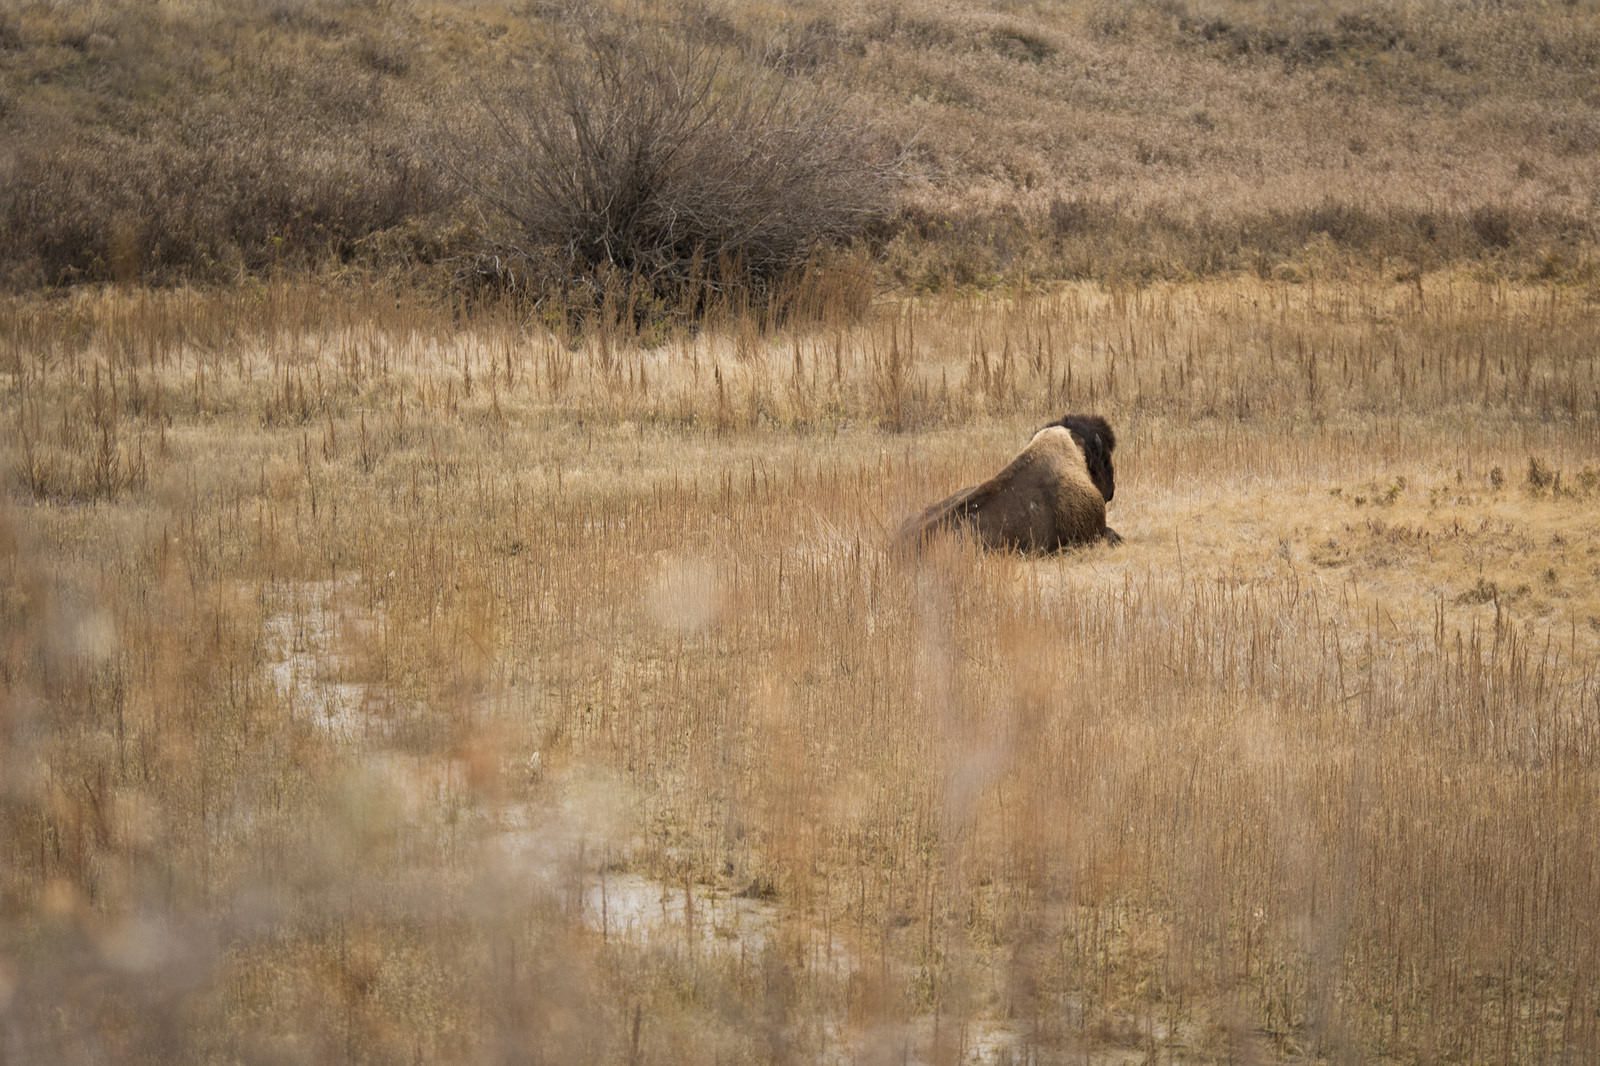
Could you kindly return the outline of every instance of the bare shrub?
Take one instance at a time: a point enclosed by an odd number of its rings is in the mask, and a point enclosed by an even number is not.
[[[540,298],[555,291],[599,301],[624,290],[634,299],[699,310],[713,297],[744,287],[764,294],[827,248],[846,245],[888,214],[895,165],[829,95],[757,67],[744,67],[703,40],[648,31],[615,32],[590,24],[572,45],[554,44],[535,62],[521,65],[500,85],[477,93],[482,121],[475,144],[458,135],[448,139],[452,168],[484,213],[491,245],[473,259],[466,273],[477,282]]]
[[[1551,487],[1559,485],[1559,473],[1553,471],[1536,457],[1530,456],[1527,471],[1526,482],[1528,490],[1534,494],[1538,494]]]

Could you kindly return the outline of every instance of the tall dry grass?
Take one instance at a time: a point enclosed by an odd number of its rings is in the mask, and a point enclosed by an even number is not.
[[[894,300],[779,331],[748,314],[641,345],[623,328],[563,338],[490,310],[433,310],[384,287],[282,283],[213,292],[86,291],[64,300],[11,300],[0,322],[6,498],[0,513],[0,1051],[7,1061],[1381,1061],[1584,1062],[1596,1055],[1597,725],[1600,721],[1595,306],[1578,292],[1431,276],[1416,281],[1034,289],[1003,297]],[[907,512],[1001,464],[1038,424],[1071,409],[1104,412],[1119,430],[1118,546],[1035,560],[940,543],[916,564],[886,554],[887,534]]]

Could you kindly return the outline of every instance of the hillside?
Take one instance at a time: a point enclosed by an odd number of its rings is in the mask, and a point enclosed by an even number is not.
[[[1018,278],[1179,278],[1242,270],[1294,280],[1360,265],[1404,274],[1461,262],[1502,277],[1590,278],[1600,201],[1600,7],[1592,3],[1366,3],[868,4],[819,1],[781,6],[696,3],[619,8],[610,24],[701,41],[727,57],[729,78],[760,72],[839,99],[899,163],[901,208],[869,234],[885,280],[924,289]],[[453,171],[448,142],[483,130],[485,92],[537,64],[542,44],[571,37],[581,16],[563,4],[379,3],[146,4],[117,0],[97,5],[9,4],[0,18],[0,278],[13,289],[112,279],[215,281],[300,265],[409,275],[433,285],[451,274],[438,264],[504,238],[503,222],[478,211]]]

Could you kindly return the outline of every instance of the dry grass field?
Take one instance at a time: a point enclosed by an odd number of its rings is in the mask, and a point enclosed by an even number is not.
[[[451,313],[380,284],[301,281],[10,298],[0,330],[0,1062],[1588,1063],[1600,1054],[1600,303],[1580,286],[1506,284],[1466,272],[1299,283],[1242,278],[1142,287],[1081,284],[877,301],[864,313],[769,329],[736,315],[644,345],[620,330],[559,337],[494,310]],[[891,556],[887,537],[908,512],[1003,463],[1038,426],[1070,410],[1103,412],[1118,429],[1117,545],[1034,559],[939,542],[917,561]]]
[[[1127,2],[290,0],[0,1],[0,1063],[977,1064],[1590,1063],[1600,1059],[1600,8],[1591,0],[1131,0]],[[889,549],[901,520],[992,471],[1066,412],[1104,414],[1117,429],[1116,544],[1033,559],[939,539],[914,559]]]

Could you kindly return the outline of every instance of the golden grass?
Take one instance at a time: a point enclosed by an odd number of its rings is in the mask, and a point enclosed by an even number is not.
[[[431,311],[385,290],[286,283],[214,293],[109,291],[8,302],[0,330],[6,500],[0,512],[0,1015],[8,1060],[99,1061],[1584,1061],[1596,1055],[1600,695],[1597,307],[1576,291],[1430,275],[1415,283],[1275,284],[1249,280],[1111,290],[1085,285],[964,299],[882,300],[865,316],[770,332],[738,318],[645,347],[610,333],[565,340],[504,320]],[[915,564],[886,553],[887,534],[914,508],[996,468],[1042,423],[1070,410],[1104,412],[1118,429],[1117,546],[1034,560],[940,542]]]

